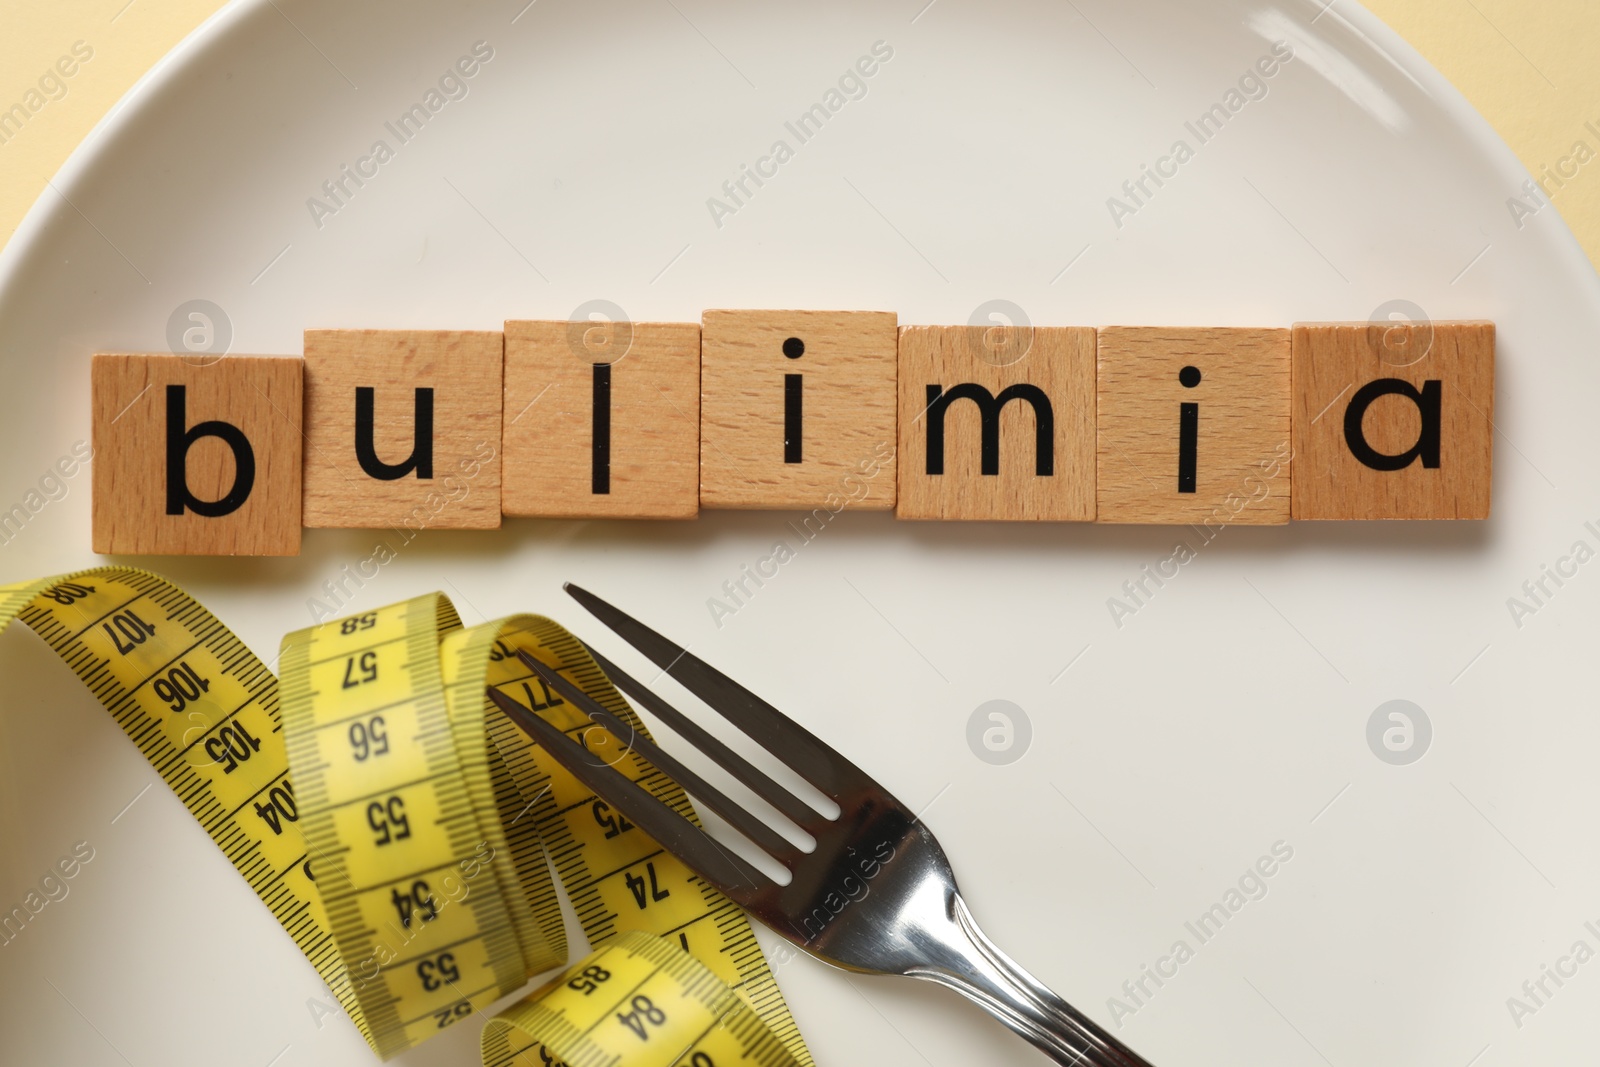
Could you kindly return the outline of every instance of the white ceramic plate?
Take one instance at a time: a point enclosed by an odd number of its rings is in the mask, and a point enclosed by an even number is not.
[[[780,513],[708,513],[686,524],[508,521],[499,532],[426,533],[357,594],[352,610],[443,588],[470,620],[531,608],[597,632],[557,591],[569,577],[614,598],[798,715],[926,815],[953,858],[979,920],[1028,966],[1160,1065],[1573,1062],[1591,1052],[1600,964],[1569,959],[1575,941],[1600,950],[1593,817],[1600,799],[1593,643],[1600,563],[1588,563],[1516,626],[1506,600],[1594,531],[1600,288],[1571,235],[1549,209],[1516,228],[1505,203],[1527,176],[1463,99],[1351,0],[1304,2],[721,5],[705,1],[233,4],[155,70],[81,147],[3,255],[0,506],[19,501],[88,430],[88,355],[98,349],[165,350],[173,311],[197,298],[224,309],[235,352],[297,353],[306,326],[497,327],[507,317],[564,317],[587,299],[613,300],[634,317],[694,320],[705,307],[881,307],[909,322],[963,322],[985,300],[1011,300],[1036,324],[1269,323],[1367,317],[1387,301],[1409,300],[1433,317],[1492,317],[1500,326],[1494,518],[1481,524],[1335,524],[1227,530],[1119,629],[1106,601],[1193,532],[1168,528],[899,524],[886,514],[847,515],[802,548]],[[73,842],[88,841],[95,858],[0,955],[0,1042],[14,1063],[350,1064],[371,1062],[353,1027],[314,1008],[328,999],[311,968],[108,717],[30,634],[14,626],[0,640],[0,908],[19,902]],[[778,974],[819,1062],[1038,1063],[1033,1052],[948,993],[911,983],[856,978],[801,959]],[[371,533],[313,530],[294,560],[138,559],[183,583],[269,659],[325,581],[371,552]],[[1105,204],[1280,40],[1295,58],[1120,229]],[[494,58],[335,214],[314,222],[306,201],[373,142],[479,40]],[[881,40],[893,58],[719,228],[705,204]],[[14,581],[91,564],[87,472],[0,549],[0,577]],[[1390,699],[1412,700],[1432,723],[1425,757],[1393,766],[1368,748],[1368,718]],[[968,748],[968,718],[997,698],[1024,709],[1032,737],[1020,761],[992,766]],[[797,557],[719,628],[707,600],[780,539]],[[1293,855],[1203,944],[1188,927],[1278,843]],[[476,1029],[463,1026],[404,1057],[412,1065],[474,1062]],[[1194,955],[1136,1001],[1124,990],[1182,939]],[[1545,965],[1574,974],[1526,993]]]

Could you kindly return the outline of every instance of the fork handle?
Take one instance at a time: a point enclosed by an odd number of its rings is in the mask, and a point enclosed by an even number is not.
[[[1147,1067],[1151,1065],[1011,960],[981,932],[959,894],[951,893],[946,910],[952,925],[953,936],[941,942],[938,962],[907,972],[912,976],[946,985],[979,1005],[1058,1064],[1097,1067]]]

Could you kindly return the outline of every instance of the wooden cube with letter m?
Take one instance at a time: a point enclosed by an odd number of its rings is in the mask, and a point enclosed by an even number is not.
[[[896,516],[903,519],[1047,521],[1092,521],[1096,504],[1094,396],[1095,330],[1091,328],[1011,326],[918,326],[901,328],[899,346],[899,488]]]

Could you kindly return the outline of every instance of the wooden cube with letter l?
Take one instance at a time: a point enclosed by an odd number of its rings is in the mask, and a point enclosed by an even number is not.
[[[893,312],[708,310],[702,316],[701,359],[700,499],[705,508],[790,509],[890,509],[895,504],[897,317]]]
[[[1489,514],[1492,458],[1495,330],[1490,321],[1424,322],[1410,323],[1363,322],[1296,325],[1293,330],[1294,436],[1293,514],[1295,519],[1485,519]]]
[[[217,359],[163,354],[97,354],[91,363],[93,443],[93,547],[96,552],[121,554],[296,555],[301,538],[302,360],[291,357],[225,356]]]
[[[317,528],[485,529],[499,527],[503,336],[499,331],[320,329],[305,332],[305,526]]]
[[[509,516],[588,518],[676,519],[695,517],[699,506],[700,327],[697,323],[554,321],[506,321],[502,511]]]
[[[898,519],[1090,521],[1095,517],[1095,332],[1093,328],[1006,326],[912,326],[900,330]]]
[[[1113,327],[1099,329],[1097,365],[1097,521],[1111,523],[1234,525],[1271,525],[1289,522],[1292,457],[1290,418],[1290,331],[1279,328],[1223,327]]]

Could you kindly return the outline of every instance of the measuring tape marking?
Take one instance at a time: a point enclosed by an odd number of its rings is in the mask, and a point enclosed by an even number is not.
[[[300,947],[366,1040],[383,1057],[413,1046],[566,958],[564,924],[551,869],[562,879],[596,954],[493,1019],[481,1036],[486,1062],[510,1062],[537,1047],[538,1061],[634,1067],[755,1062],[767,1067],[810,1067],[811,1061],[742,913],[575,781],[486,704],[485,684],[502,687],[691,820],[694,814],[682,790],[550,692],[514,658],[526,647],[647,737],[636,717],[575,638],[547,619],[524,615],[464,630],[449,601],[439,593],[301,631],[284,640],[281,682],[222,623],[180,590],[148,572],[114,566],[0,588],[0,620],[18,619],[33,628],[96,696]],[[571,1028],[574,1007],[550,999],[588,981],[597,959],[610,960],[633,978],[631,998],[585,1027]],[[379,769],[371,759],[380,747],[395,758]],[[379,853],[383,836],[400,850]]]

